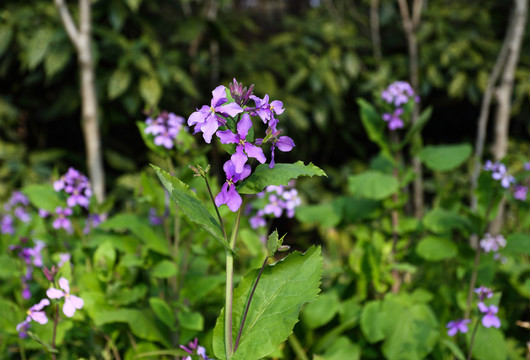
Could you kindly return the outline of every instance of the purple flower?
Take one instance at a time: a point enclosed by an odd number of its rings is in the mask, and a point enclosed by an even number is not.
[[[282,199],[282,198],[274,194],[269,196],[269,203],[265,206],[264,211],[265,214],[272,214],[277,218],[281,217],[283,210],[285,207],[285,203]]]
[[[477,295],[478,295],[480,303],[481,302],[487,298],[492,298],[493,296],[493,291],[490,289],[486,287],[482,286],[479,287],[474,290]]]
[[[29,308],[27,312],[27,316],[28,316],[26,320],[32,320],[37,322],[40,324],[46,324],[48,321],[48,317],[47,319],[45,312],[41,310],[46,306],[48,306],[50,303],[48,299],[42,299],[39,303]]]
[[[33,265],[39,268],[43,266],[42,254],[42,250],[46,245],[43,241],[39,240],[38,240],[36,241],[35,242],[35,246],[32,248],[28,249],[28,254],[32,257]]]
[[[403,114],[403,110],[402,108],[398,108],[392,113],[394,114],[384,113],[382,117],[384,121],[388,122],[388,128],[392,131],[404,127],[404,123],[402,119],[399,117]]]
[[[528,187],[523,185],[519,185],[521,184],[515,186],[513,191],[514,197],[514,198],[518,200],[525,201],[527,196],[528,191]]]
[[[71,257],[71,254],[67,253],[60,253],[59,256],[59,260],[58,264],[57,264],[59,268],[63,266],[65,264],[70,261]]]
[[[482,318],[482,322],[483,326],[487,328],[492,327],[499,328],[501,325],[499,318],[495,315],[498,311],[498,307],[494,305],[486,306],[483,302],[479,302],[478,307],[481,312],[485,314],[486,315]]]
[[[24,299],[27,300],[31,298],[31,292],[27,284],[23,278],[22,285],[22,290],[21,294]]]
[[[297,207],[301,204],[301,200],[296,189],[290,189],[292,190],[285,191],[282,195],[282,196],[285,201],[285,208],[287,212],[287,216],[290,218],[294,217],[295,209]]]
[[[281,136],[278,138],[273,138],[273,140],[271,146],[271,161],[269,167],[270,168],[274,168],[275,164],[275,158],[274,153],[276,146],[280,151],[284,152],[288,152],[292,150],[292,149],[295,145],[294,141],[289,137],[285,136]]]
[[[244,111],[237,103],[227,103],[226,93],[226,89],[222,84],[212,91],[213,98],[212,98],[210,106],[204,105],[195,112],[192,113],[188,119],[188,125],[191,126],[195,124],[194,133],[202,132],[204,140],[209,144],[213,135],[216,132],[220,125],[226,125],[226,120],[221,116],[229,116],[233,117]]]
[[[73,207],[77,205],[87,208],[89,204],[92,193],[90,183],[87,177],[74,168],[69,168],[67,172],[58,180],[54,182],[54,188],[56,192],[63,190],[70,195],[67,200],[68,207]]]
[[[251,217],[249,220],[250,225],[253,229],[257,229],[257,228],[266,226],[266,221],[264,217],[263,217],[265,214],[263,210],[258,210],[258,211],[255,216]]]
[[[85,234],[89,234],[91,230],[95,228],[100,224],[107,219],[107,214],[97,214],[93,213],[95,214],[89,214],[86,219],[85,222],[85,226],[83,230],[84,235]]]
[[[524,167],[524,170],[530,171],[530,162],[526,162],[523,167]]]
[[[15,217],[17,217],[20,221],[28,223],[31,219],[31,217],[27,211],[22,207],[19,206],[15,208],[14,213]]]
[[[417,102],[419,102],[419,98],[414,94],[414,90],[408,82],[402,81],[396,81],[387,87],[381,94],[382,99],[389,104],[394,104],[394,106],[398,107],[406,103],[411,99],[413,99]]]
[[[226,181],[223,185],[220,193],[216,196],[215,201],[216,206],[219,207],[223,204],[226,204],[233,213],[238,210],[242,203],[242,198],[237,192],[235,184],[237,181],[242,180],[247,177],[251,173],[251,169],[249,165],[244,165],[242,173],[237,173],[235,170],[235,166],[231,159],[224,164],[223,168],[226,174]]]
[[[232,83],[229,86],[230,93],[235,102],[236,103],[242,107],[248,102],[249,98],[253,91],[254,85],[251,85],[248,89],[242,85],[243,84],[237,82],[235,78],[234,78]]]
[[[182,349],[191,355],[196,354],[200,356],[202,360],[211,360],[207,357],[205,348],[199,345],[198,344],[198,340],[196,337],[193,342],[189,342],[187,346],[181,345],[180,346],[181,350]],[[183,359],[184,360],[192,360],[192,356],[188,356]]]
[[[55,211],[57,216],[57,217],[53,222],[52,224],[53,228],[58,229],[62,228],[68,232],[72,234],[73,230],[71,222],[67,217],[72,215],[72,209],[67,207],[65,208],[57,207]]]
[[[84,306],[84,301],[80,298],[74,295],[71,295],[68,281],[65,277],[61,277],[58,282],[60,287],[63,291],[53,288],[48,289],[46,293],[50,299],[59,299],[64,297],[63,313],[68,317],[72,317],[75,313],[76,309],[80,309]]]
[[[38,211],[39,215],[39,217],[44,218],[48,217],[50,214],[49,212],[43,209],[39,209]]]
[[[155,226],[160,225],[163,223],[164,217],[162,216],[158,216],[155,208],[150,208],[149,213],[149,220],[150,224]]]
[[[21,338],[25,338],[27,337],[27,333],[29,330],[31,321],[26,319],[26,320],[23,321],[16,326],[16,331],[19,332],[19,337]]]
[[[501,182],[501,186],[506,189],[510,187],[511,184],[515,182],[515,178],[512,176],[508,174],[507,170],[505,165],[501,163],[494,163],[492,166],[492,178]]]
[[[145,129],[145,134],[152,134],[155,136],[154,143],[159,146],[163,146],[168,149],[173,148],[175,139],[182,128],[185,121],[183,117],[165,111],[153,120],[152,118],[146,118],[146,124],[148,125]]]
[[[448,332],[447,332],[450,337],[455,336],[458,332],[463,333],[467,333],[468,329],[467,325],[472,320],[466,319],[459,319],[457,320],[451,321],[445,326],[448,328]]]
[[[249,157],[253,157],[263,164],[266,160],[265,156],[262,149],[246,141],[246,137],[249,131],[252,126],[252,122],[249,115],[245,113],[242,118],[237,124],[237,134],[233,134],[231,130],[219,131],[218,130],[217,135],[220,139],[221,143],[226,144],[237,144],[235,153],[230,157],[235,167],[235,173],[241,173],[245,164]]]
[[[486,253],[491,252],[497,252],[500,248],[504,248],[506,245],[506,241],[504,237],[500,234],[494,237],[492,236],[488,233],[486,233],[484,239],[480,240],[480,245]]]
[[[12,195],[9,201],[9,207],[13,207],[19,204],[25,206],[29,205],[29,200],[22,192],[18,191],[13,191]]]
[[[0,225],[0,230],[2,234],[14,234],[15,232],[13,221],[13,219],[11,215],[6,214],[1,218]]]
[[[254,101],[256,106],[254,111],[262,120],[266,124],[274,131],[276,131],[276,126],[278,122],[274,116],[275,114],[279,115],[283,113],[284,111],[282,102],[278,100],[272,101],[269,105],[269,96],[266,94],[262,100],[256,96],[252,95],[249,97]]]

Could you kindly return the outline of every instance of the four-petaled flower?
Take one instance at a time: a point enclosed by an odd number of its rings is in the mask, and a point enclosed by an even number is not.
[[[483,318],[482,317],[482,322],[483,326],[487,328],[492,327],[499,328],[501,325],[500,319],[495,315],[498,311],[498,307],[494,305],[486,306],[483,302],[479,302],[478,307],[481,312],[485,314]]]
[[[401,108],[397,108],[392,114],[386,113],[383,114],[382,117],[384,121],[388,122],[388,128],[392,131],[404,127],[404,123],[402,119],[400,117],[403,113],[403,109]]]
[[[468,329],[467,325],[472,320],[466,319],[459,319],[457,320],[451,321],[445,326],[448,328],[448,332],[447,332],[450,337],[455,336],[458,332],[463,333],[467,333]]]
[[[490,289],[484,286],[480,286],[480,287],[475,289],[474,291],[478,296],[480,301],[482,302],[484,299],[493,297],[493,291]]]
[[[23,338],[27,337],[27,331],[29,330],[31,321],[35,321],[42,325],[47,323],[48,319],[43,309],[44,307],[49,305],[50,303],[48,299],[42,299],[39,303],[34,305],[28,309],[26,319],[17,325],[16,329],[19,333],[19,337]]]
[[[248,114],[244,114],[241,119],[237,124],[237,134],[234,134],[231,130],[219,131],[218,130],[217,135],[220,139],[221,143],[226,144],[237,144],[235,153],[230,157],[235,167],[235,172],[241,173],[245,164],[248,159],[248,156],[253,157],[263,164],[266,160],[265,156],[262,149],[246,141],[246,137],[249,131],[252,126],[252,122]]]
[[[269,105],[269,96],[266,94],[262,100],[259,97],[252,95],[249,97],[256,103],[255,112],[262,120],[266,124],[274,131],[276,131],[276,127],[278,120],[273,116],[276,114],[280,115],[284,112],[283,105],[282,101],[276,100],[272,101]]]
[[[228,115],[233,117],[244,111],[238,104],[232,102],[227,104],[225,86],[221,85],[212,91],[213,96],[210,106],[204,105],[195,112],[192,113],[188,119],[188,125],[190,126],[195,125],[195,133],[202,132],[204,140],[208,143],[210,143],[213,135],[216,132],[220,125],[226,125],[226,120],[222,116]]]
[[[513,192],[514,198],[518,200],[525,201],[527,196],[528,191],[528,187],[523,185],[518,184],[518,185],[515,186]]]
[[[508,188],[509,188],[511,184],[515,182],[515,178],[509,174],[508,173],[505,165],[501,163],[497,164],[492,170],[492,178],[496,180],[500,181],[502,187],[507,189]]]
[[[58,229],[62,228],[68,232],[68,233],[72,233],[73,231],[72,225],[70,219],[66,218],[72,215],[73,213],[72,209],[67,207],[65,208],[57,207],[55,211],[57,215],[57,217],[53,222],[52,224],[53,228]]]
[[[249,165],[245,165],[242,172],[238,174],[235,170],[235,166],[231,159],[224,164],[223,168],[226,174],[226,181],[223,185],[220,193],[216,196],[215,201],[216,206],[219,207],[223,204],[226,204],[233,213],[238,210],[242,203],[242,198],[237,192],[235,184],[237,181],[245,179],[250,173],[251,169]]]
[[[71,295],[68,281],[66,278],[62,277],[58,280],[59,286],[62,290],[57,289],[53,288],[48,289],[46,293],[49,298],[54,299],[64,298],[63,313],[68,317],[72,317],[75,313],[76,309],[80,309],[84,306],[84,301],[80,298],[74,295]]]

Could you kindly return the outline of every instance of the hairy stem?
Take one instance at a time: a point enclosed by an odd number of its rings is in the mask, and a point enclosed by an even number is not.
[[[234,250],[243,206],[240,206],[232,232],[230,242],[230,250],[226,249],[226,278],[225,301],[225,344],[226,358],[229,359],[233,356],[233,337],[232,333],[233,317],[233,286],[234,264],[234,255],[233,250]]]
[[[252,299],[263,271],[267,263],[268,257],[269,256],[267,256],[264,261],[259,272],[253,287],[250,294],[249,298],[244,311],[240,326],[236,340],[234,350],[235,351],[237,350],[244,326],[244,325]]]

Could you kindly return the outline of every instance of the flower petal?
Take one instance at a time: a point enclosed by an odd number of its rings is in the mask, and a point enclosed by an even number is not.
[[[69,298],[69,299],[72,304],[76,309],[80,309],[83,308],[84,304],[84,300],[79,297],[74,295],[70,295]]]
[[[233,155],[232,153],[231,159],[234,165],[236,173],[240,173],[244,171],[243,170],[244,166],[248,159],[247,155],[245,154],[243,150],[244,146],[238,146],[236,147],[236,151]]]
[[[249,130],[252,126],[252,122],[250,118],[249,114],[245,113],[240,121],[238,122],[237,127],[237,131],[241,139],[245,139],[247,135]]]
[[[51,288],[46,291],[46,295],[51,299],[57,299],[61,298],[65,296],[65,294],[63,291],[53,288]]]
[[[76,309],[71,301],[69,297],[64,299],[66,300],[65,301],[63,307],[63,313],[68,317],[72,317],[75,313]]]
[[[236,144],[240,141],[239,140],[236,134],[232,133],[232,131],[230,130],[227,130],[223,131],[217,131],[216,135],[219,137],[221,143],[223,144],[227,144],[232,143]]]
[[[256,159],[262,164],[266,162],[266,158],[261,148],[246,142],[244,145],[244,149],[247,155]]]
[[[66,294],[68,294],[70,292],[69,283],[67,279],[63,277],[61,277],[58,282],[61,289],[63,289]]]
[[[242,203],[242,199],[240,195],[238,194],[234,185],[231,185],[228,191],[228,198],[227,205],[232,212],[236,212],[238,210]]]
[[[284,152],[288,152],[292,150],[292,149],[295,145],[294,141],[289,137],[287,136],[280,136],[278,140],[276,144],[275,144],[280,151]]]
[[[219,112],[223,114],[227,114],[232,117],[233,117],[242,112],[243,112],[243,110],[238,104],[234,103],[230,103],[219,107],[216,107],[216,112]]]

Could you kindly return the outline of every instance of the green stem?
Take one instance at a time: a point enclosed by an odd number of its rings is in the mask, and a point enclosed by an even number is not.
[[[301,344],[293,332],[288,338],[289,344],[299,360],[309,360]]]
[[[242,334],[242,332],[244,325],[253,296],[263,271],[267,263],[268,257],[268,255],[265,259],[259,272],[253,287],[250,294],[245,310],[243,315],[238,333],[235,344],[234,351],[236,351],[239,345],[240,338]]]
[[[231,236],[230,243],[230,250],[226,249],[226,280],[225,303],[225,348],[227,360],[231,358],[233,354],[233,337],[232,333],[233,317],[233,286],[234,264],[234,255],[233,250],[235,249],[235,245],[240,222],[241,214],[243,206],[240,206]]]
[[[57,327],[59,316],[59,306],[57,303],[55,311],[55,316],[53,329],[52,342],[52,349],[55,350],[56,348],[56,339]],[[52,354],[52,360],[56,360],[56,354],[54,351]]]
[[[475,326],[470,340],[470,344],[469,347],[467,360],[471,360],[472,354],[472,349],[473,347],[476,334],[479,324],[479,320],[477,317]]]
[[[227,237],[224,226],[222,218],[216,205],[215,202],[209,183],[206,177],[204,177],[209,194],[215,210],[219,220],[221,228],[225,241],[227,241]]]

